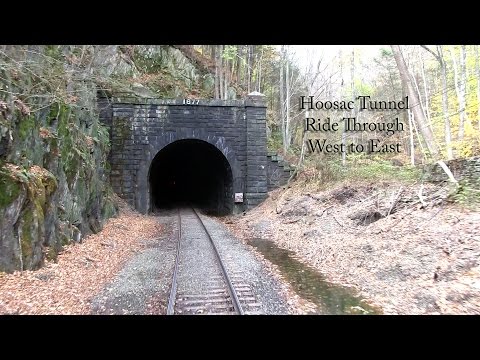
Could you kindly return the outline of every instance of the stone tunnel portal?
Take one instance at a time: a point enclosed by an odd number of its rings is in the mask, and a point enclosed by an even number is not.
[[[197,207],[212,215],[224,215],[232,212],[233,204],[233,185],[232,172],[229,162],[221,152],[216,147],[205,141],[194,139],[176,140],[158,152],[152,161],[149,173],[150,197],[151,211],[189,205]]]

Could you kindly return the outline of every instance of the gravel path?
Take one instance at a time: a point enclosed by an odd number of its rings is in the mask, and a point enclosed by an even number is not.
[[[174,213],[167,213],[163,216],[157,217],[159,222],[163,225],[165,230],[160,238],[154,241],[150,241],[147,248],[130,259],[112,282],[108,284],[92,302],[92,314],[164,314],[170,289],[174,263],[176,239],[176,226]]]
[[[112,282],[107,285],[92,302],[93,314],[165,314],[173,271],[177,229],[177,217],[175,211],[161,213],[157,218],[165,229],[162,237],[155,241],[150,240],[147,248],[132,257]],[[229,274],[251,289],[260,308],[260,313],[269,314],[289,314],[289,307],[281,289],[282,285],[279,280],[273,278],[262,262],[253,254],[249,248],[233,236],[225,226],[217,219],[200,215],[215,242]],[[213,252],[207,248],[210,244],[198,240],[204,234],[193,214],[182,216],[182,234],[180,270],[181,275],[178,280],[178,293],[184,293],[198,290],[208,284],[207,274],[212,266],[218,266]]]

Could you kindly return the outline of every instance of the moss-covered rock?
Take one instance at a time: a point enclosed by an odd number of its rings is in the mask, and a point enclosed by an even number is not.
[[[39,268],[46,258],[54,261],[64,245],[74,241],[80,241],[86,234],[100,231],[106,219],[114,215],[117,210],[112,200],[107,157],[110,147],[110,138],[107,128],[100,123],[96,107],[97,86],[111,90],[132,92],[138,96],[179,97],[213,97],[213,76],[201,71],[179,50],[171,46],[99,46],[34,45],[28,46],[5,46],[0,54],[0,89],[7,90],[0,92],[0,271],[9,271]],[[131,123],[126,119],[115,118],[115,123],[110,125],[117,127],[124,140],[131,138]]]
[[[105,165],[110,145],[108,131],[100,122],[96,109],[96,88],[95,83],[71,80],[71,67],[78,65],[68,62],[89,52],[70,52],[65,46],[47,46],[34,51],[44,51],[42,55],[29,54],[31,61],[14,62],[0,54],[0,85],[9,89],[9,93],[0,93],[0,271],[36,269],[42,265],[45,259],[55,260],[64,245],[74,241],[80,241],[85,236],[101,229],[107,217],[114,215],[115,211],[109,196],[105,196],[110,190]],[[17,65],[29,66],[29,71],[14,71]],[[25,55],[13,49],[10,54],[11,58]],[[33,96],[18,98],[10,94],[24,94]]]
[[[2,166],[0,169],[0,209],[5,208],[13,202],[18,196],[21,190],[20,184],[11,176],[10,172],[6,168]]]
[[[45,236],[45,215],[50,206],[51,196],[57,189],[57,183],[53,174],[46,170],[35,165],[28,169],[6,163],[0,170],[0,183],[5,184],[4,189],[9,198],[4,197],[0,207],[0,214],[8,220],[0,222],[0,230],[9,236],[2,236],[1,243],[4,250],[0,256],[0,267],[4,270],[12,270],[35,269],[42,265],[43,259],[43,244]]]

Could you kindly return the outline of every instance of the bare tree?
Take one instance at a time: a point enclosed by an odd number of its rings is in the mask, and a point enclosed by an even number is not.
[[[285,50],[285,45],[281,45],[281,52],[279,68],[280,72],[279,81],[280,108],[281,126],[282,139],[285,153],[286,152],[286,148],[285,115],[285,105],[284,82],[285,84],[284,75]]]
[[[222,55],[223,51],[223,45],[218,45],[217,52],[217,61],[218,73],[219,93],[219,99],[223,99],[224,94],[223,69],[223,59]]]
[[[286,67],[286,71],[285,75],[286,81],[286,88],[285,111],[286,115],[285,124],[285,140],[286,140],[284,144],[285,148],[285,152],[289,149],[291,140],[290,133],[290,103],[291,89],[290,66],[290,62],[288,56],[288,51],[285,65]]]
[[[480,47],[477,45],[474,46],[475,52],[475,59],[476,59],[475,63],[477,80],[477,105],[478,103],[477,116],[478,128],[480,131],[480,62],[478,48]]]
[[[402,86],[411,100],[410,105],[418,128],[421,133],[429,152],[435,157],[437,157],[439,152],[431,129],[428,124],[420,105],[420,100],[412,81],[409,75],[409,71],[399,45],[391,45],[392,50],[400,75]]]
[[[429,107],[430,109],[429,102],[429,93],[428,89],[426,76],[425,71],[425,63],[423,57],[423,53],[419,52],[421,67],[421,71],[423,82],[423,86],[425,101],[425,105],[426,115],[429,122],[430,123],[431,123],[431,119],[430,112]]]
[[[442,75],[442,109],[444,120],[445,143],[447,152],[447,159],[449,160],[453,159],[453,151],[451,143],[451,129],[449,115],[448,104],[447,81],[447,68],[446,63],[444,59],[442,47],[443,46],[439,45],[437,47],[438,54],[437,58],[440,64]]]
[[[214,85],[215,99],[220,99],[219,84],[219,68],[217,50],[215,46],[212,46],[211,58],[215,60],[215,68]]]
[[[224,61],[224,65],[222,71],[223,69],[224,84],[223,88],[224,92],[223,99],[226,100],[228,99],[228,84],[229,86],[228,77],[229,73],[228,68],[229,59],[225,57]],[[224,46],[223,46],[224,48],[226,47]]]
[[[248,45],[247,51],[248,53],[248,62],[247,66],[248,70],[247,87],[247,92],[250,93],[252,89],[251,83],[252,79],[252,65],[253,59],[252,61],[253,55],[253,45]]]
[[[315,64],[311,62],[307,64],[307,65],[303,72],[302,81],[306,88],[306,92],[309,96],[313,96],[316,100],[319,95],[325,91],[331,81],[331,76],[328,77],[328,81],[322,77],[327,69],[327,67],[321,68],[323,61],[323,57],[320,57]],[[290,178],[290,179],[294,178],[296,174],[300,170],[304,160],[306,145],[307,132],[302,125],[301,148],[300,155],[294,172]],[[310,117],[310,108],[306,107],[302,112],[296,114],[296,116],[301,116],[305,118]],[[314,58],[313,54],[309,52],[309,58]]]
[[[409,135],[410,151],[411,165],[415,166],[415,149],[414,144],[413,127],[413,123],[412,114],[410,110],[408,110],[407,115],[408,113],[409,127]]]
[[[449,160],[453,159],[453,150],[451,144],[451,129],[448,109],[447,76],[447,65],[444,58],[443,52],[443,48],[441,45],[437,45],[437,54],[425,45],[420,46],[434,56],[439,63],[442,77],[442,109],[444,121],[445,142],[447,153],[447,159]]]
[[[465,45],[462,45],[460,51],[460,66],[458,66],[454,49],[450,48],[450,51],[453,65],[454,73],[454,78],[455,88],[458,100],[459,106],[459,117],[458,140],[462,141],[464,137],[465,123],[467,119],[465,108],[466,110],[466,87],[467,83],[466,78],[466,56]]]
[[[413,81],[413,85],[414,85],[416,92],[417,90],[418,97],[420,101],[420,105],[421,109],[425,116],[428,126],[431,127],[432,125],[430,121],[430,119],[427,114],[427,110],[426,109],[427,105],[424,106],[422,99],[421,93],[415,74],[414,75],[411,71],[410,74],[410,76]],[[428,101],[427,98],[425,99],[426,103]]]

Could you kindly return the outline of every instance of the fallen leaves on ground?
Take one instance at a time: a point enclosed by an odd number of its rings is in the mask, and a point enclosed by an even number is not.
[[[36,271],[26,271],[10,274],[0,273],[0,314],[90,314],[90,301],[115,275],[132,255],[144,248],[148,243],[159,237],[161,226],[155,217],[142,215],[131,210],[123,203],[120,207],[119,217],[109,219],[101,232],[87,237],[81,243],[68,245],[58,257],[57,262],[47,262],[44,267]]]
[[[480,314],[480,211],[462,209],[446,202],[442,187],[431,184],[420,187],[416,185],[405,187],[395,183],[380,184],[352,184],[348,186],[339,186],[323,192],[309,191],[295,185],[286,191],[281,189],[274,191],[262,205],[241,216],[228,217],[229,227],[245,239],[257,237],[273,240],[278,246],[292,251],[306,263],[316,268],[332,282],[354,287],[374,305],[381,305],[385,314]]]

